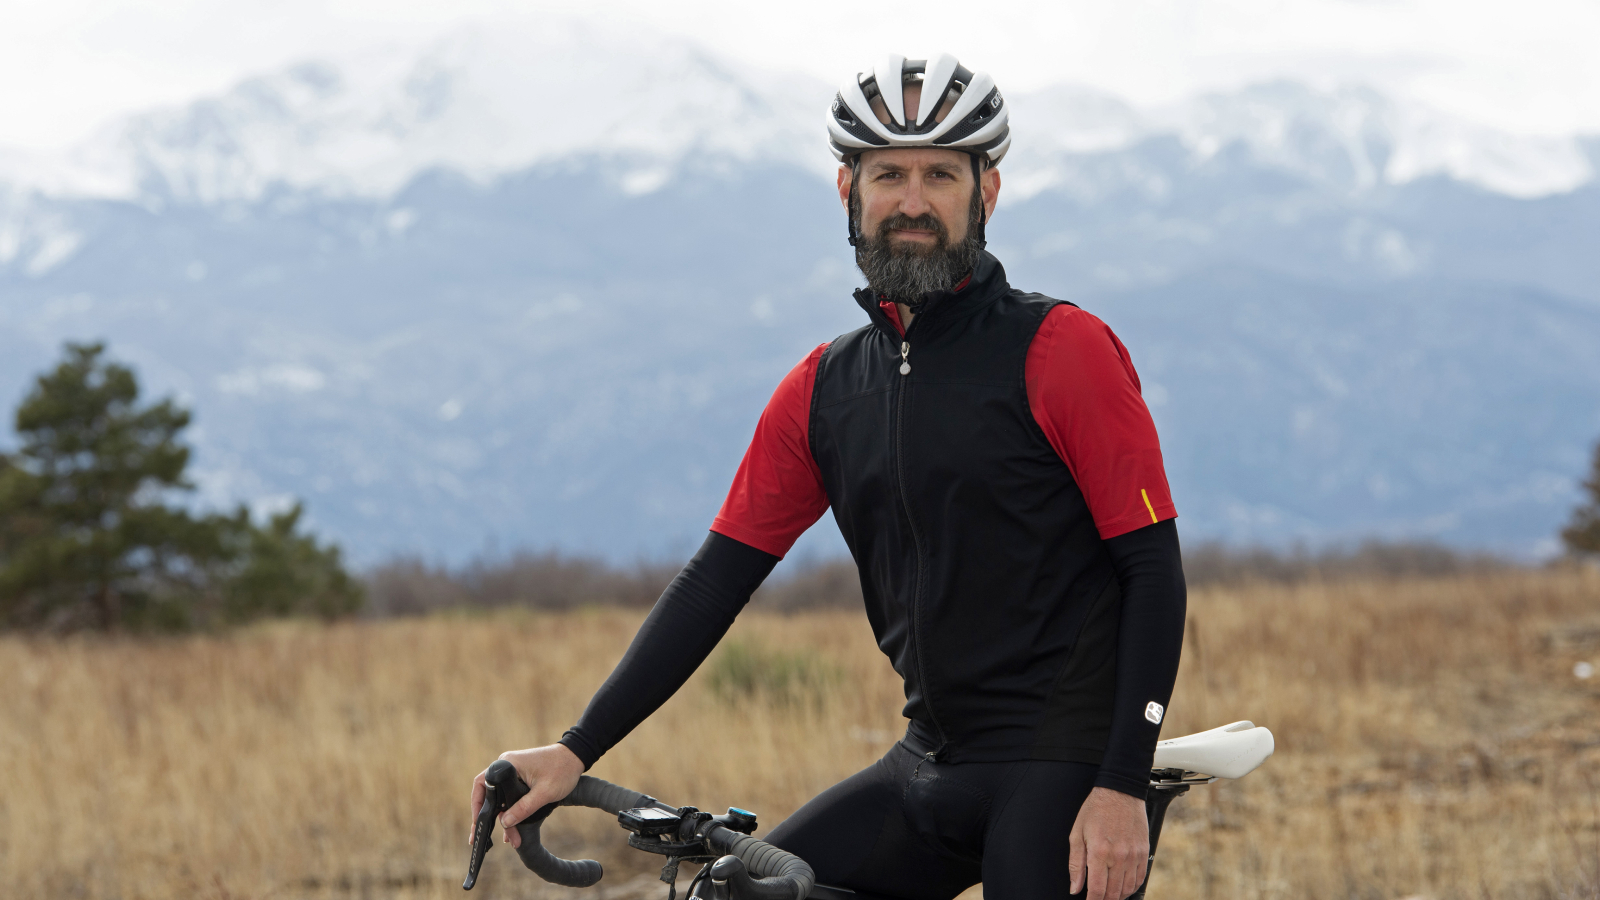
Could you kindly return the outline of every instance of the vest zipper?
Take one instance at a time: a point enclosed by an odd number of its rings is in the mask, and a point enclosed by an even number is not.
[[[935,712],[923,659],[923,650],[920,638],[920,609],[923,563],[920,536],[909,505],[904,468],[904,396],[908,381],[903,377],[896,387],[895,408],[895,427],[896,435],[894,461],[902,508],[912,535],[916,563],[911,602],[911,638],[916,656],[916,666],[924,701],[930,720],[939,737],[939,746],[927,755],[928,760],[937,759],[947,746],[948,740]],[[904,377],[910,372],[908,340],[902,340],[901,349],[902,362],[899,373]],[[910,337],[908,328],[905,337]]]

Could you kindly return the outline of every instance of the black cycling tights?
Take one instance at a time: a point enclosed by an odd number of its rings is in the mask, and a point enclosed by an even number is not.
[[[906,900],[948,900],[981,881],[988,900],[1031,900],[1069,896],[1068,839],[1079,808],[1094,785],[1098,767],[1083,763],[1048,761],[934,763],[897,744],[881,760],[817,796],[772,831],[765,840],[806,860],[816,870],[817,883]]]

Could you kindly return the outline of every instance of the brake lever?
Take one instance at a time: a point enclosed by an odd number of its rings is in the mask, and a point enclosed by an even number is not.
[[[486,853],[493,845],[493,835],[499,816],[529,792],[530,788],[520,777],[511,763],[504,760],[498,760],[488,768],[485,777],[485,794],[483,804],[474,823],[473,840],[468,872],[462,886],[464,890],[471,890],[475,884]]]

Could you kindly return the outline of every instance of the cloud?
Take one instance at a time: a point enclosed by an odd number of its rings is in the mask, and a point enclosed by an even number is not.
[[[1475,0],[1131,0],[1119,4],[1095,0],[991,0],[978,14],[969,2],[925,0],[909,18],[902,8],[825,0],[786,4],[751,4],[729,0],[592,0],[588,3],[486,0],[57,0],[49,4],[12,4],[0,40],[0,82],[26,88],[0,93],[0,146],[59,147],[72,143],[110,116],[221,91],[241,78],[310,57],[344,53],[353,47],[413,46],[466,21],[506,21],[574,14],[612,29],[647,28],[681,34],[748,63],[836,80],[893,49],[915,55],[946,49],[991,72],[1012,91],[1068,81],[1094,85],[1147,105],[1282,76],[1317,83],[1360,81],[1485,124],[1520,133],[1553,134],[1600,130],[1600,5],[1584,0],[1526,0],[1515,7]]]

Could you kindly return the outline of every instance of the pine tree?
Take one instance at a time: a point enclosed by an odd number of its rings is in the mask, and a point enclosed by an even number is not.
[[[246,620],[260,615],[307,613],[335,616],[353,611],[362,601],[360,586],[343,571],[337,548],[323,548],[311,537],[297,533],[299,506],[257,529],[242,505],[233,515],[197,515],[169,502],[193,488],[183,475],[191,454],[179,439],[191,416],[168,399],[141,407],[137,382],[132,370],[103,358],[104,344],[67,344],[64,361],[39,378],[15,414],[21,448],[0,458],[0,624],[68,628],[178,627]]]
[[[360,584],[348,575],[341,564],[341,552],[336,546],[322,547],[310,536],[296,532],[304,509],[298,502],[287,511],[271,516],[264,527],[253,527],[243,513],[235,518],[233,533],[240,542],[235,556],[239,561],[227,581],[224,599],[224,619],[237,622],[264,616],[304,614],[333,618],[355,612],[365,599]]]
[[[115,628],[140,615],[170,583],[181,582],[187,570],[221,555],[218,529],[160,502],[165,496],[190,488],[183,476],[190,452],[176,440],[190,416],[168,400],[140,408],[136,378],[128,368],[102,360],[103,344],[67,345],[65,361],[40,378],[16,412],[15,425],[22,447],[7,457],[0,478],[0,616],[13,621],[90,620],[63,623]]]
[[[1561,538],[1569,553],[1577,555],[1600,554],[1600,443],[1596,443],[1589,478],[1583,484],[1589,500],[1574,509],[1569,525],[1561,531]]]

